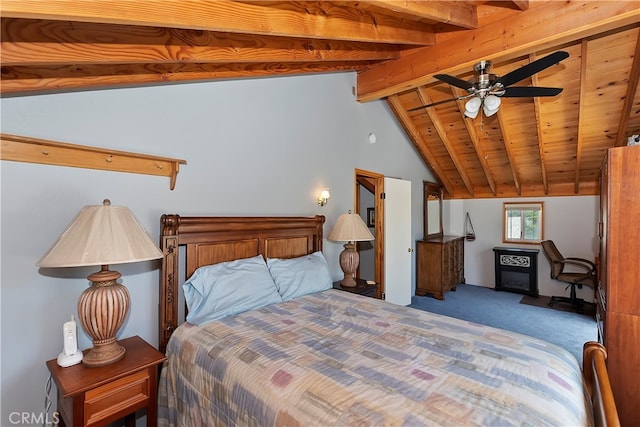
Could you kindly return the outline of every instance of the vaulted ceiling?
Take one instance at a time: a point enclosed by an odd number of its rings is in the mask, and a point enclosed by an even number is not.
[[[599,167],[608,148],[626,144],[628,136],[640,134],[640,1],[545,1],[523,0],[501,1],[279,1],[177,0],[1,0],[0,5],[1,24],[1,97],[22,96],[45,93],[201,81],[349,71],[357,72],[356,100],[364,102],[385,98],[416,150],[443,186],[446,198],[518,197],[598,194]],[[466,95],[465,91],[434,78],[435,74],[447,74],[466,80],[474,76],[473,65],[482,60],[493,61],[493,74],[503,75],[560,49],[569,53],[568,58],[518,82],[518,86],[544,86],[564,88],[554,97],[504,98],[498,113],[490,117],[464,118],[465,100],[446,102],[425,109],[419,106]]]

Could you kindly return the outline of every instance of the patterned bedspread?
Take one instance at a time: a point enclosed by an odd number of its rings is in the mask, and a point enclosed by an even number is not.
[[[538,339],[331,289],[323,292],[222,319],[202,327],[183,324],[173,334],[167,349],[168,358],[161,375],[159,395],[159,424],[183,427],[224,425],[287,426],[416,426],[420,425],[477,426],[579,426],[592,424],[578,363],[568,351]]]

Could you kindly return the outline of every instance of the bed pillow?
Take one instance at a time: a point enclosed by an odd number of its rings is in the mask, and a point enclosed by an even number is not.
[[[288,259],[270,258],[267,259],[267,265],[279,293],[284,301],[288,301],[297,297],[321,291],[332,288],[332,281],[328,265],[321,251],[312,254],[300,257]]]
[[[190,278],[183,284],[183,288],[188,311],[186,320],[190,323],[200,325],[228,316],[282,301],[262,256],[258,255],[254,257],[225,262],[198,268]]]

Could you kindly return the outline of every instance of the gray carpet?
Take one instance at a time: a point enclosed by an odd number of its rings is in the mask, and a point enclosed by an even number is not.
[[[446,292],[444,302],[431,297],[413,296],[411,307],[457,318],[500,328],[543,339],[569,350],[582,364],[582,347],[585,342],[597,340],[597,326],[593,316],[521,304],[522,294],[506,292],[497,292],[490,288],[471,285],[458,285],[456,292]]]

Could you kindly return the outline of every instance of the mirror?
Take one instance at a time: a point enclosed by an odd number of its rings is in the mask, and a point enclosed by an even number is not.
[[[442,225],[442,200],[443,192],[442,188],[438,183],[425,182],[423,183],[424,187],[424,237],[427,238],[442,236],[443,232]]]

